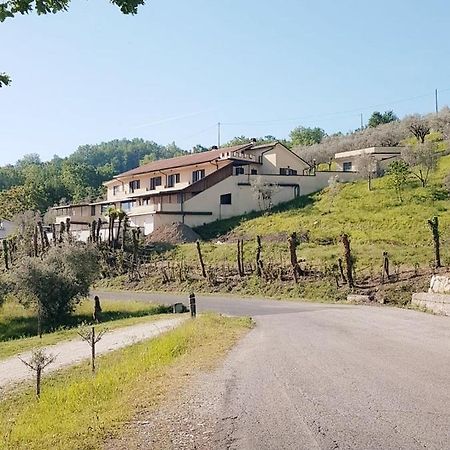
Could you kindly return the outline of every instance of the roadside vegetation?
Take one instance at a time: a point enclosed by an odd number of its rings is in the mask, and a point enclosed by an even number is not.
[[[42,392],[39,401],[33,396],[31,387],[12,394],[0,403],[0,447],[6,449],[23,449],[30,450],[46,448],[59,449],[97,449],[106,439],[119,435],[124,422],[131,420],[135,414],[144,409],[155,408],[164,396],[170,391],[183,388],[186,375],[197,370],[212,368],[219,359],[252,325],[251,319],[229,318],[211,314],[207,314],[185,323],[178,328],[155,339],[137,344],[99,357],[97,361],[99,369],[94,376],[84,364],[44,379]]]
[[[43,346],[51,345],[63,341],[78,338],[77,332],[79,327],[93,323],[92,313],[93,307],[92,301],[84,300],[77,306],[73,314],[67,322],[54,331],[45,333],[40,337],[38,336],[37,321],[35,314],[13,299],[9,299],[0,309],[0,360],[16,354]],[[160,319],[165,317],[164,313],[169,312],[168,307],[135,301],[111,301],[101,300],[102,312],[102,322],[96,325],[96,330],[100,331],[107,330],[112,330],[117,328]]]

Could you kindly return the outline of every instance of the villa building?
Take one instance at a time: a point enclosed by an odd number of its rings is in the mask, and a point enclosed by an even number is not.
[[[261,208],[253,186],[256,182],[274,186],[271,202],[275,204],[288,201],[300,195],[306,195],[326,187],[330,176],[330,172],[317,172],[305,161],[279,142],[259,145],[252,142],[247,144],[224,148],[214,148],[209,151],[162,160],[155,161],[118,175],[104,184],[108,190],[105,201],[55,207],[57,223],[70,218],[73,230],[80,233],[80,240],[88,236],[88,226],[92,221],[105,216],[106,211],[112,206],[124,210],[128,215],[131,226],[140,227],[146,235],[159,227],[172,222],[181,222],[193,227],[214,221],[247,213]],[[350,172],[339,172],[343,182],[354,179],[355,174]]]

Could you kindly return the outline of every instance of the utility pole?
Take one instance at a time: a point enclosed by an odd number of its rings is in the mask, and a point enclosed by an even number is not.
[[[217,143],[218,143],[217,145],[219,149],[220,147],[221,131],[221,124],[219,121],[217,124],[218,127],[217,132]]]
[[[437,115],[438,113],[438,89],[435,89],[435,111]]]

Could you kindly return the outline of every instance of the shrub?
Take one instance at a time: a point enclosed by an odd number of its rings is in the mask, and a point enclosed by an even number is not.
[[[82,246],[66,244],[57,247],[53,247],[41,258],[25,257],[14,269],[12,276],[14,290],[24,306],[37,308],[41,318],[47,327],[54,327],[64,322],[82,297],[88,295],[90,286],[98,275],[99,269],[97,250],[90,246]]]

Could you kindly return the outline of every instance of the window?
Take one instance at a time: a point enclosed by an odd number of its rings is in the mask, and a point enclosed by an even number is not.
[[[199,170],[197,170],[193,171],[192,176],[192,182],[194,183],[200,180],[205,177],[205,170],[203,169]]]
[[[237,166],[235,169],[235,175],[243,175],[244,173],[244,167],[240,166]]]
[[[135,206],[135,202],[133,201],[128,201],[126,202],[122,202],[121,205],[121,209],[124,211],[128,211]]]
[[[154,177],[150,179],[150,190],[155,190],[157,186],[161,186],[162,182],[161,176],[157,177]]]
[[[168,176],[167,185],[167,187],[174,187],[176,183],[179,183],[180,181],[180,174],[178,173],[176,174],[172,174]]]
[[[121,186],[119,185],[115,185],[117,186],[113,186],[113,194],[114,196],[117,195],[118,192],[120,192],[120,188]]]
[[[224,194],[220,196],[220,204],[223,205],[230,205],[232,203],[231,198],[231,193],[227,193],[229,194]]]
[[[257,175],[258,173],[257,169],[251,169],[251,175]]]
[[[352,171],[352,162],[343,162],[343,171]]]
[[[286,168],[280,168],[280,175],[297,175],[297,170],[292,169],[288,167]]]
[[[134,193],[135,190],[140,189],[140,180],[134,180],[130,182],[129,183],[129,188],[132,193]]]
[[[96,214],[96,207],[95,205],[91,205],[91,216],[95,216]]]

